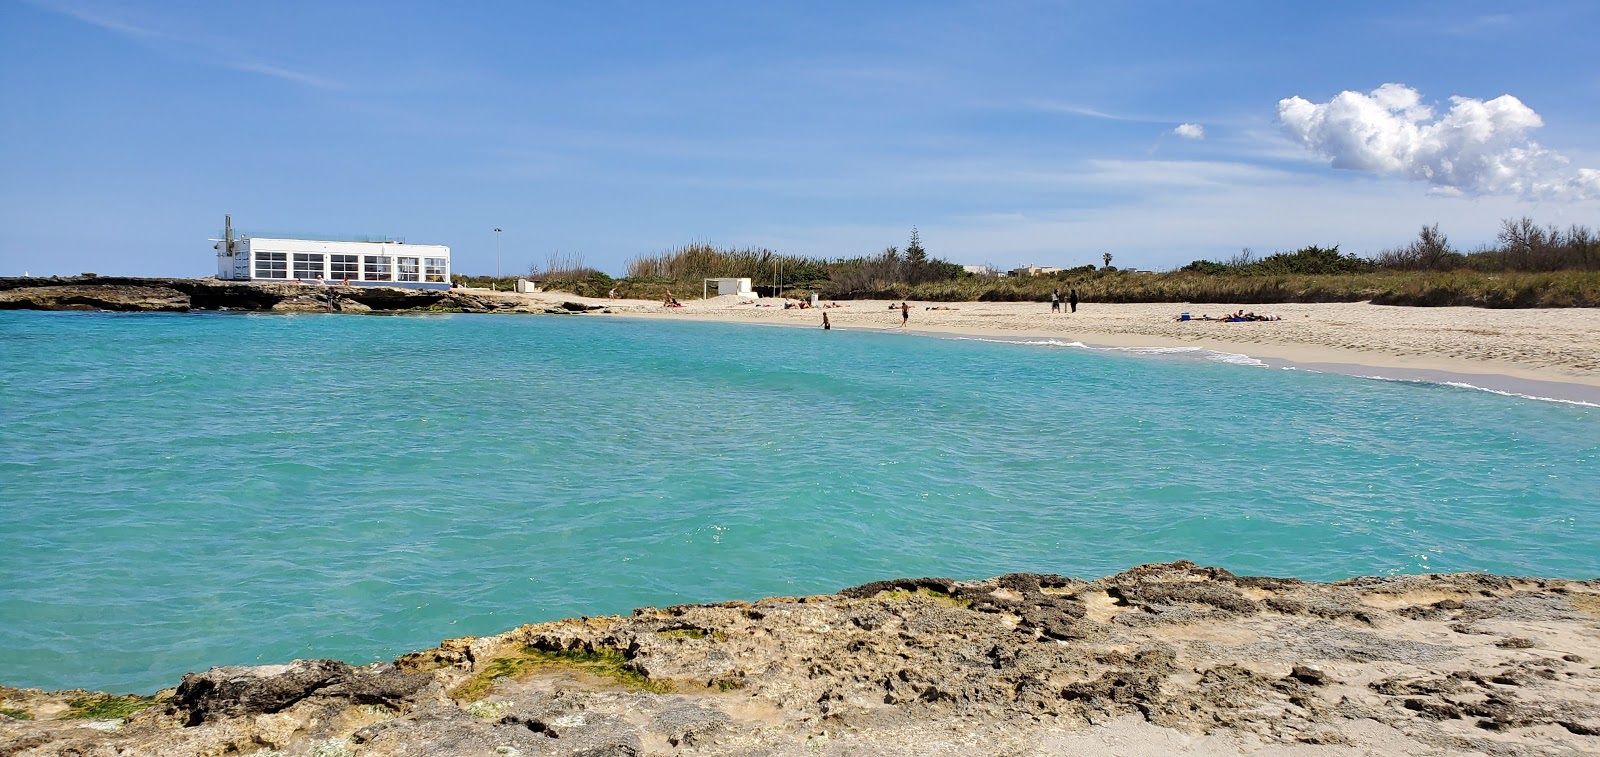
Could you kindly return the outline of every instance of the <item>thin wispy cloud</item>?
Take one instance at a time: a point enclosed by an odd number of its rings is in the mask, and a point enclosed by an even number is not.
[[[44,0],[27,0],[35,6],[120,35],[167,54],[187,60],[195,60],[242,72],[266,76],[319,89],[342,89],[344,85],[334,80],[249,56],[240,55],[233,47],[219,38],[198,34],[183,34],[160,30],[78,5]]]
[[[1476,16],[1467,17],[1444,25],[1441,30],[1448,35],[1468,37],[1499,33],[1513,26],[1516,20],[1509,14],[1487,14]]]
[[[1025,105],[1036,110],[1106,120],[1141,123],[1169,123],[1175,119],[1167,118],[1113,113],[1077,104],[1035,99],[1026,101]]]

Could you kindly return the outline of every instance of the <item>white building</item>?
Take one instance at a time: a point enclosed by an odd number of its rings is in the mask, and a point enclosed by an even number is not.
[[[752,299],[757,297],[752,288],[752,280],[748,278],[738,278],[728,277],[726,278],[706,278],[703,283],[703,297],[709,297],[709,287],[711,283],[716,283],[718,290],[718,296],[730,295]]]
[[[217,278],[223,280],[447,289],[450,285],[449,246],[413,244],[393,241],[367,242],[330,241],[256,237],[232,239],[231,229],[217,244]]]

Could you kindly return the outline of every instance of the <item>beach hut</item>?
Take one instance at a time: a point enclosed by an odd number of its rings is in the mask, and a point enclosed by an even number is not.
[[[740,297],[755,298],[756,296],[752,288],[752,280],[748,278],[706,278],[703,284],[703,298],[708,298],[711,285],[715,282],[718,296],[731,295]]]

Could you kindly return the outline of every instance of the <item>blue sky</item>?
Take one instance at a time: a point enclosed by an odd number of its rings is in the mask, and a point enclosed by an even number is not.
[[[1113,252],[1117,266],[1161,269],[1250,247],[1260,253],[1318,243],[1364,254],[1408,241],[1422,224],[1437,223],[1462,248],[1491,242],[1501,218],[1527,214],[1542,222],[1600,224],[1600,67],[1593,50],[1600,14],[1597,2],[1257,3],[906,2],[258,3],[0,0],[0,275],[76,273],[211,275],[210,243],[226,211],[247,231],[390,235],[453,246],[457,272],[494,272],[496,226],[504,228],[501,269],[517,273],[559,251],[616,274],[630,258],[696,240],[832,258],[872,253],[905,240],[914,224],[930,253],[960,263],[1079,265]]]

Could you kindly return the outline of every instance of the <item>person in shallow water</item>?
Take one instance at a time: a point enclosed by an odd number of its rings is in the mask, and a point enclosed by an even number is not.
[[[825,330],[831,330],[831,324],[828,313],[824,312],[822,315],[822,328]]]

